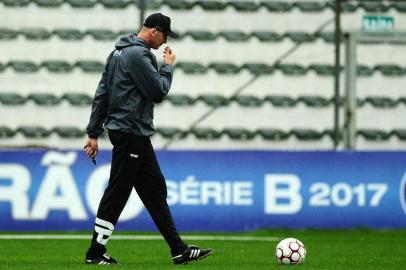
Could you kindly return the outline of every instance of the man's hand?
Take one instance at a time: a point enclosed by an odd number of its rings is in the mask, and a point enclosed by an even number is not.
[[[166,64],[172,65],[175,61],[176,56],[172,49],[168,46],[164,49],[164,54],[163,56],[165,65]]]
[[[98,146],[97,139],[89,138],[88,139],[84,147],[85,151],[89,158],[93,159],[97,156],[98,150]]]

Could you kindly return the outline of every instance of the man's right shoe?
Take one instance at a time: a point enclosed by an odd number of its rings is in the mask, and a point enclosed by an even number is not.
[[[85,264],[92,264],[103,265],[118,264],[118,262],[113,258],[106,254],[103,255],[97,258],[91,259],[87,259],[85,260]]]
[[[173,257],[173,260],[174,264],[186,264],[191,261],[198,260],[202,259],[208,256],[213,252],[211,248],[205,249],[201,249],[197,246],[189,245],[186,251],[185,251],[181,254]]]

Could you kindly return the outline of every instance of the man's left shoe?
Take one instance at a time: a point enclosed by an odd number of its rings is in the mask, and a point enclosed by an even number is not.
[[[118,262],[113,258],[106,254],[103,255],[97,258],[91,259],[87,259],[85,260],[85,264],[92,264],[103,265],[118,264]]]
[[[198,260],[205,258],[210,255],[213,251],[209,248],[205,249],[202,249],[196,246],[190,245],[189,245],[186,251],[185,250],[182,254],[172,257],[174,264],[186,264],[191,261]]]

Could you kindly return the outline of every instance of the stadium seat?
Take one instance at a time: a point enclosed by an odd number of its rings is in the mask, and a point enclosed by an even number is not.
[[[202,101],[206,104],[213,107],[225,106],[228,105],[228,99],[220,95],[208,94],[201,94],[203,95],[198,95],[200,96],[196,99]]]
[[[195,102],[195,100],[189,96],[185,95],[168,95],[166,98],[169,102],[176,106],[189,106],[194,104]]]
[[[406,74],[406,69],[404,69],[401,67],[397,65],[389,65],[379,64],[374,67],[375,70],[380,71],[383,75],[388,76],[402,76]]]
[[[196,1],[194,6],[198,5],[199,6],[203,9],[205,10],[212,11],[221,11],[225,9],[227,5],[227,3],[219,1],[204,0],[202,1]]]
[[[250,35],[240,31],[223,31],[219,33],[219,36],[221,36],[230,42],[236,42],[247,41],[250,37]]]
[[[13,137],[16,133],[17,132],[13,130],[8,127],[4,126],[0,126],[0,138],[8,138]]]
[[[62,5],[64,1],[65,0],[31,0],[34,2],[39,6],[42,7],[47,7],[45,8],[52,7],[58,7]]]
[[[83,137],[86,133],[86,131],[75,127],[65,127],[59,126],[61,127],[54,127],[51,131],[59,135],[60,137],[65,138],[79,138]]]
[[[87,106],[91,104],[92,102],[92,98],[89,96],[85,94],[79,93],[66,93],[60,98],[66,100],[72,105],[75,106]]]
[[[258,39],[259,41],[264,42],[281,42],[284,37],[284,36],[274,32],[264,31],[255,31],[250,34]]]
[[[274,71],[273,67],[262,63],[247,63],[241,66],[241,68],[247,70],[254,75],[266,74],[270,74]]]
[[[398,11],[399,12],[405,13],[406,11],[406,3],[404,2],[392,2],[391,7]]]
[[[89,73],[100,73],[104,71],[104,64],[101,63],[97,61],[79,60],[81,61],[77,61],[75,65],[76,66],[82,69],[84,72]]]
[[[367,103],[371,104],[373,107],[380,108],[392,108],[396,106],[397,105],[397,101],[392,99],[388,97],[378,96],[374,96],[376,97],[368,97],[364,99],[364,102]]]
[[[319,2],[311,1],[307,1],[309,2],[295,2],[294,6],[298,7],[302,12],[322,12],[325,7],[323,3]]]
[[[96,40],[114,40],[116,39],[118,35],[114,32],[110,30],[106,29],[94,29],[86,31],[86,35],[87,34],[91,36]]]
[[[214,63],[210,63],[208,67],[215,70],[217,73],[222,74],[235,74],[239,72],[240,70],[241,69],[237,66],[231,63],[217,62],[212,62]]]
[[[233,101],[237,102],[240,106],[247,107],[258,107],[262,105],[263,103],[264,102],[260,99],[254,96],[244,95],[239,95],[241,96],[236,96],[232,98],[232,102]]]
[[[6,68],[7,66],[1,63],[0,64],[0,72],[3,72]]]
[[[398,98],[397,101],[398,104],[403,103],[403,105],[406,105],[406,96],[402,96]]]
[[[295,136],[298,140],[308,141],[312,141],[321,139],[322,138],[324,134],[323,132],[319,132],[315,130],[311,129],[309,129],[295,128],[290,131],[290,134]]]
[[[12,7],[21,7],[26,6],[32,1],[30,0],[2,0],[2,1],[5,6]]]
[[[288,12],[293,6],[293,4],[289,2],[275,1],[261,1],[260,5],[267,8],[269,12]]]
[[[86,34],[76,29],[57,29],[53,31],[53,34],[57,35],[60,39],[67,40],[82,40],[85,35]]]
[[[317,37],[323,39],[325,42],[330,43],[331,43],[335,41],[335,36],[334,32],[321,32],[317,34]]]
[[[309,107],[320,108],[329,106],[331,101],[330,100],[320,96],[309,95],[307,96],[300,96],[297,100],[298,102],[302,102],[307,106]]]
[[[10,61],[8,64],[8,66],[12,67],[16,72],[27,73],[31,73],[36,72],[38,71],[40,67],[35,64],[35,63],[27,61]]]
[[[222,134],[219,132],[211,128],[193,128],[191,131],[191,132],[195,137],[199,139],[210,140],[214,140],[220,138]]]
[[[46,106],[53,106],[59,104],[61,100],[59,98],[52,94],[44,93],[36,93],[28,95],[27,99],[33,100],[37,105]]]
[[[16,39],[18,35],[18,31],[16,31],[9,29],[4,28],[0,28],[0,40],[9,40]]]
[[[362,8],[367,12],[386,12],[389,10],[389,6],[386,5],[380,1],[373,2],[371,1],[360,1],[358,5],[358,6]]]
[[[406,129],[395,129],[391,130],[390,134],[397,137],[400,140],[405,141],[406,139]]]
[[[179,68],[183,70],[184,73],[189,74],[201,74],[206,73],[208,69],[206,67],[199,63],[193,62],[178,62],[175,66],[175,68]]]
[[[289,137],[289,133],[287,133],[279,129],[271,128],[261,128],[256,131],[256,133],[260,135],[263,139],[267,140],[276,141],[280,141],[285,140]]]
[[[193,6],[193,4],[194,3],[183,0],[174,0],[170,1],[166,1],[164,2],[170,9],[175,10],[190,10]]]
[[[278,64],[277,67],[280,70],[286,75],[291,76],[305,75],[307,73],[307,69],[297,64]]]
[[[199,30],[195,30],[193,31],[189,31],[185,32],[184,36],[189,36],[195,40],[200,41],[212,41],[216,39],[217,35],[216,35],[209,31]]]
[[[26,99],[18,94],[14,93],[0,93],[0,103],[2,103],[4,105],[13,105],[13,106],[17,105],[21,105],[25,104],[26,100]]]
[[[360,136],[369,141],[384,141],[389,139],[390,137],[390,133],[388,133],[382,130],[378,129],[359,129],[361,130],[357,130],[357,136]]]
[[[51,132],[42,127],[34,126],[22,126],[18,128],[17,131],[18,132],[22,134],[26,137],[31,138],[44,138],[49,136]]]
[[[255,132],[252,132],[247,129],[243,128],[227,128],[223,129],[222,133],[227,135],[233,140],[247,140],[251,139],[255,136]]]
[[[228,5],[233,7],[236,11],[243,12],[252,12],[257,11],[260,6],[255,2],[249,1],[230,1],[229,0]]]
[[[374,69],[369,67],[365,65],[357,65],[357,76],[366,77],[372,76],[374,72]]]
[[[273,106],[278,107],[292,107],[296,105],[297,101],[287,96],[281,95],[269,95],[264,98],[265,101],[269,101]]]
[[[317,75],[322,76],[334,76],[335,71],[335,67],[331,65],[325,64],[312,64],[308,66],[308,70],[312,70],[316,72]]]
[[[119,9],[123,9],[127,7],[130,3],[130,0],[98,0],[98,2],[102,4],[105,8]]]
[[[304,32],[287,32],[283,35],[288,38],[289,38],[294,42],[300,43],[305,42],[310,42],[314,41],[314,36],[308,33]]]
[[[74,8],[90,8],[94,6],[97,2],[93,0],[64,0],[67,2]]]
[[[50,61],[46,61],[42,62],[41,66],[45,67],[51,72],[59,73],[63,73],[72,71],[73,67],[68,63],[64,61],[56,61],[48,60]]]
[[[47,31],[46,29],[40,28],[24,28],[20,30],[20,34],[24,35],[27,39],[34,40],[46,40],[50,38],[52,34],[52,33]]]
[[[156,127],[156,132],[162,136],[166,138],[173,138],[176,136],[184,137],[188,134],[187,133],[178,128],[170,127],[158,127],[157,129]]]
[[[356,11],[358,6],[357,5],[356,3],[352,3],[348,1],[341,1],[341,8],[342,12],[347,12],[347,13],[351,12],[355,12]],[[326,2],[326,7],[330,7],[333,10],[335,10],[335,2],[333,1],[328,1],[330,2]]]

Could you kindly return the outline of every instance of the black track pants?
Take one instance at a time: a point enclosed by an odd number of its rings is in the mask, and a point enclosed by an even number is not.
[[[92,259],[101,255],[107,252],[105,246],[131,193],[133,187],[134,187],[144,205],[150,214],[154,222],[170,247],[172,255],[176,255],[186,250],[187,246],[180,237],[175,226],[166,200],[167,196],[167,187],[149,137],[137,136],[110,130],[109,131],[109,138],[113,145],[113,151],[109,183],[105,190],[99,206],[91,245],[86,255],[86,259]]]

